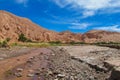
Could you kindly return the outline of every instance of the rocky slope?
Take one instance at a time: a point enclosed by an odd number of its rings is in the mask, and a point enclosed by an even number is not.
[[[40,26],[39,26],[35,24],[31,21],[28,19],[20,17],[17,16],[8,12],[4,11],[1,10],[0,13],[0,40],[5,40],[6,38],[10,38],[11,40],[11,42],[17,42],[20,34],[23,33],[27,38],[32,40],[33,41],[37,41],[41,42],[42,41],[46,42],[53,41],[70,42],[72,41],[79,42],[101,42],[105,41],[120,42],[120,33],[114,32],[101,31],[97,30],[90,31],[84,34],[83,35],[79,33],[80,34],[71,33],[73,32],[67,31],[61,32],[59,33],[45,29]]]
[[[57,41],[66,42],[74,40],[75,41],[80,41],[79,37],[75,37],[80,35],[81,34],[77,35],[79,34],[76,35],[72,33],[66,32],[59,33],[45,29],[40,26],[39,26],[35,24],[31,21],[25,18],[19,17],[15,15],[5,11],[2,11],[1,9],[0,14],[0,40],[3,40],[7,38],[11,38],[12,43],[13,42],[18,40],[18,36],[22,33],[25,34],[26,37],[34,41],[42,41],[46,42],[51,41]]]
[[[90,42],[88,43],[97,42],[120,42],[120,33],[116,32],[105,31],[101,30],[93,30],[91,31],[90,31],[82,35],[82,38],[84,42]]]
[[[120,33],[116,32],[105,31],[101,30],[94,30],[90,31],[82,35],[82,40],[85,42],[91,43],[96,42],[120,42]]]
[[[60,37],[63,37],[61,39],[63,40],[61,41],[68,42],[74,41],[77,42],[81,42],[82,40],[81,36],[82,38],[82,34],[78,33],[78,34],[70,32],[71,31],[64,31],[59,33]]]
[[[13,40],[11,41],[16,41],[18,40],[18,36],[22,33],[25,34],[26,37],[32,40],[39,41],[50,41],[51,39],[54,40],[56,39],[56,35],[55,37],[56,33],[55,32],[49,31],[41,27],[40,27],[29,20],[28,19],[19,17],[12,14],[4,11],[0,11],[0,39],[10,38]],[[53,36],[50,36],[51,35]]]

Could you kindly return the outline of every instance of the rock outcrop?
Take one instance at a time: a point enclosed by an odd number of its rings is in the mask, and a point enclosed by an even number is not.
[[[120,78],[120,59],[114,59],[106,61],[105,60],[105,64],[109,71],[110,70],[111,71],[111,75],[109,79],[110,80],[119,80]]]
[[[101,42],[120,42],[120,33],[116,32],[105,31],[101,30],[92,30],[82,35],[82,39],[83,41],[88,43]]]

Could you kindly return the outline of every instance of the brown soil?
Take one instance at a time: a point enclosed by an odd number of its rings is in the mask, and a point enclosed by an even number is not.
[[[119,77],[118,79],[112,74],[115,73],[115,74],[119,75],[118,72],[119,74],[118,69],[120,68],[114,69],[114,72],[112,70],[111,66],[116,66],[120,67],[119,61],[120,57],[120,53],[119,55],[120,50],[106,47],[90,46],[61,46],[59,47],[40,48],[33,49],[29,49],[27,52],[17,56],[13,57],[12,56],[7,59],[4,59],[0,61],[0,80],[110,80],[113,78],[117,80],[119,80]],[[118,63],[117,65],[113,63]],[[112,73],[110,72],[112,71]]]
[[[30,51],[28,54],[25,54],[17,57],[13,57],[13,58],[5,59],[6,60],[0,61],[0,79],[3,80],[3,78],[7,77],[5,75],[7,75],[7,73],[6,72],[16,67],[16,66],[18,66],[18,65],[23,65],[22,68],[27,61],[30,57],[37,56],[43,52],[46,54],[46,53],[50,53],[50,50],[47,49],[46,48],[35,49],[36,50]],[[7,80],[27,80],[26,77],[22,77],[17,79],[10,79],[9,78]],[[34,69],[37,65],[34,65]],[[26,73],[23,73],[23,74],[26,74]],[[41,62],[43,63],[44,61]],[[44,65],[44,64],[41,64]],[[40,66],[40,65],[39,65]],[[26,70],[25,71],[26,71]],[[6,79],[5,80],[6,80]]]

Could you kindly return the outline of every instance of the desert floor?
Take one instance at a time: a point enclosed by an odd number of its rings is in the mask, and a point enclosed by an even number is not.
[[[0,80],[120,80],[120,50],[106,47],[95,46],[91,45],[86,45],[82,46],[59,46],[43,48],[36,48],[20,47],[16,47],[9,49],[0,49]]]

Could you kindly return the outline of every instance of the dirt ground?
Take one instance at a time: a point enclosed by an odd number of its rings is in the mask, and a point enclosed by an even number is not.
[[[120,59],[120,50],[106,47],[93,46],[89,45],[91,46],[86,45],[88,46],[63,46],[44,48],[29,48],[25,47],[19,48],[20,47],[9,49],[11,50],[5,49],[0,49],[0,80],[120,80],[120,77],[119,79],[115,77],[115,79],[111,79],[111,74],[113,73],[111,69],[111,67],[108,63],[110,62],[113,65],[118,65],[116,66],[120,67],[119,61]],[[113,64],[116,63],[118,64]]]

